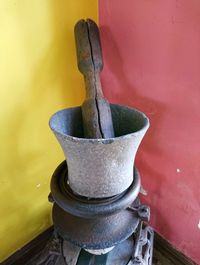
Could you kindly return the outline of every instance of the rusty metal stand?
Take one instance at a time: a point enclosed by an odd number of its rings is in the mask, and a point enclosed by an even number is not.
[[[152,265],[153,246],[153,242],[154,234],[152,228],[148,226],[144,226],[141,221],[135,233],[129,238],[120,244],[116,246],[113,250],[103,255],[97,255],[91,254],[84,250],[61,239],[54,235],[50,240],[40,255],[26,265]]]
[[[130,189],[116,198],[103,199],[103,205],[101,200],[85,200],[83,197],[75,195],[67,184],[67,170],[66,161],[63,161],[54,172],[51,183],[51,192],[49,199],[54,205],[53,215],[54,225],[54,234],[40,255],[26,265],[107,265],[152,265],[153,243],[154,234],[152,229],[143,223],[148,221],[150,217],[150,210],[148,206],[140,204],[137,195],[139,193],[134,194],[134,191],[140,183],[139,178],[139,173],[135,170],[135,182]],[[89,253],[85,249],[102,249],[111,247],[115,246],[113,250],[103,255],[97,255]],[[108,212],[113,213],[106,218]],[[64,200],[61,199],[64,194]]]

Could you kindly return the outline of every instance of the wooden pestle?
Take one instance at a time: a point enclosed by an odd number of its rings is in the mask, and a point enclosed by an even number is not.
[[[99,75],[103,68],[102,52],[101,47],[99,31],[98,27],[94,21],[89,19],[78,21],[74,28],[77,56],[77,61],[79,70],[84,76],[85,85],[86,89],[86,98],[81,107],[82,111],[84,134],[84,138],[114,138],[114,132],[111,113],[109,102],[104,98],[101,86],[100,76]]]

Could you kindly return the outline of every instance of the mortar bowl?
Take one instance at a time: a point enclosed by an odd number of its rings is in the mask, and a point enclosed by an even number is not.
[[[105,198],[117,195],[125,191],[130,186],[133,181],[133,169],[136,153],[141,142],[149,126],[149,121],[145,114],[135,109],[115,104],[110,104],[115,136],[114,138],[104,139],[90,139],[84,138],[81,107],[79,107],[64,109],[55,113],[50,119],[49,124],[57,139],[60,144],[66,158],[68,167],[68,178],[69,184],[74,193],[81,196],[92,198]]]

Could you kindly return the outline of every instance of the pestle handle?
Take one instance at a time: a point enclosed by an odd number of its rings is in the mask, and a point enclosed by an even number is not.
[[[111,112],[109,102],[104,98],[101,86],[100,77],[99,75],[103,68],[102,50],[101,49],[100,36],[98,27],[94,21],[88,19],[78,21],[74,28],[76,46],[77,58],[77,62],[79,70],[84,76],[85,85],[86,89],[86,98],[82,105],[82,112],[84,132],[84,136],[87,138],[110,138],[114,137],[114,132],[113,128]]]
[[[95,71],[98,72],[102,71],[103,67],[102,53],[100,41],[99,31],[97,26],[95,22],[89,19],[85,20],[82,19],[77,22],[75,26],[74,33],[75,31],[75,37],[77,56],[77,62],[79,70],[83,75],[87,75],[87,73],[91,71],[91,72]]]

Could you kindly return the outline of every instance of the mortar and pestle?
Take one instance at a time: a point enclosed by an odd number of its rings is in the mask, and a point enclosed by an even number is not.
[[[51,184],[51,196],[54,203],[53,210],[53,220],[55,229],[62,238],[71,242],[83,248],[95,250],[109,248],[126,239],[134,232],[142,215],[138,210],[130,211],[135,207],[135,203],[140,189],[140,177],[138,172],[134,165],[135,156],[139,146],[149,126],[149,120],[142,112],[128,107],[115,104],[109,104],[103,95],[100,79],[100,73],[103,68],[103,64],[101,47],[98,27],[93,20],[80,20],[75,27],[75,33],[78,67],[84,77],[86,90],[86,98],[81,107],[69,108],[55,113],[51,118],[49,124],[63,150],[66,160],[57,168],[52,177]]]

